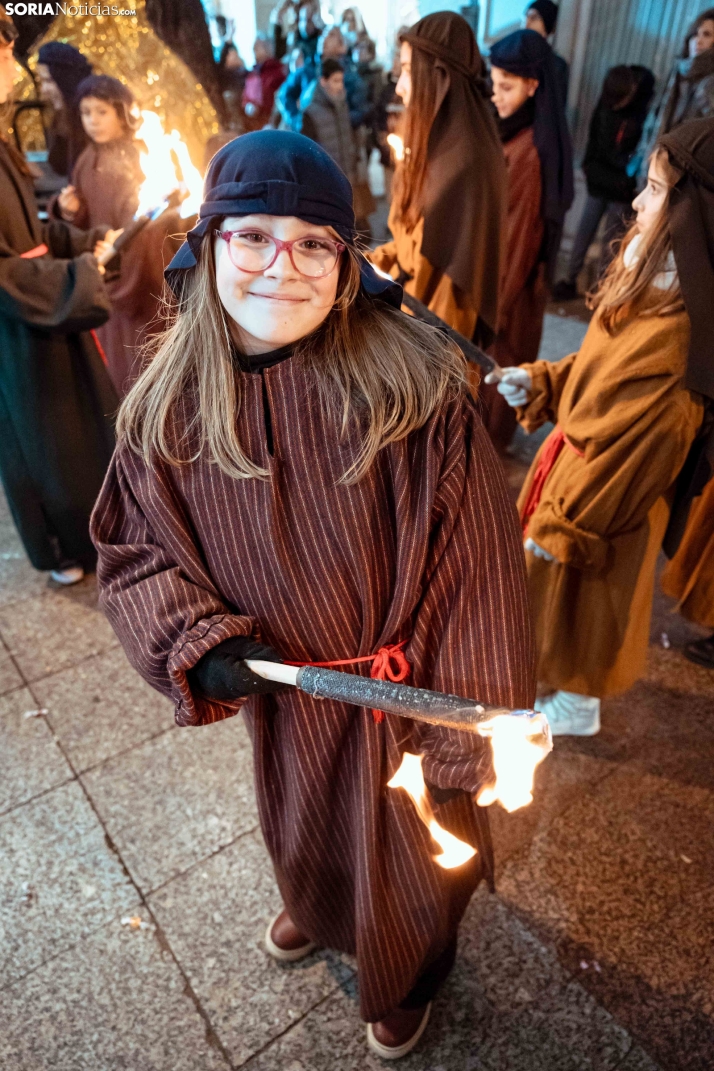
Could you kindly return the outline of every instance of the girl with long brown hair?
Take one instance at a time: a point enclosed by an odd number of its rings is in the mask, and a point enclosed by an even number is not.
[[[362,1013],[372,1050],[392,1059],[412,1049],[426,1025],[431,1001],[454,961],[457,928],[474,887],[492,872],[486,814],[471,799],[483,776],[481,748],[457,732],[428,731],[388,716],[377,725],[370,711],[282,690],[251,673],[243,660],[254,657],[305,663],[382,656],[407,657],[413,683],[508,705],[528,705],[533,684],[522,554],[516,520],[499,466],[465,388],[464,358],[441,333],[399,312],[402,288],[377,274],[356,248],[350,183],[320,146],[293,132],[262,131],[243,136],[221,149],[209,167],[199,221],[166,274],[180,301],[175,320],[119,412],[117,453],[94,516],[101,601],[133,664],[152,685],[174,700],[180,726],[208,725],[243,710],[253,742],[260,820],[285,907],[267,926],[265,946],[278,961],[300,960],[319,945],[357,955]],[[386,787],[406,750],[421,754],[442,821],[479,848],[475,861],[448,873],[433,864],[426,833],[405,795]]]
[[[505,162],[484,79],[485,69],[472,29],[463,17],[452,12],[440,12],[424,17],[401,37],[401,75],[395,91],[406,103],[402,158],[395,175],[389,225],[394,240],[375,249],[369,257],[379,268],[404,281],[405,289],[460,333],[486,347],[497,331],[499,278],[507,180]]]
[[[714,180],[692,156],[679,152],[679,140],[696,124],[698,142],[714,139],[714,121],[699,121],[669,135],[651,158],[647,188],[632,203],[638,216],[592,300],[595,313],[580,351],[556,363],[541,361],[508,371],[499,389],[517,410],[520,423],[530,432],[550,420],[557,424],[537,454],[519,498],[538,653],[539,707],[546,713],[554,734],[591,735],[600,729],[600,698],[626,690],[644,672],[656,560],[668,523],[675,484],[702,422],[704,396],[714,397],[707,278],[695,260],[705,241],[696,222],[683,220],[680,205],[682,184]]]

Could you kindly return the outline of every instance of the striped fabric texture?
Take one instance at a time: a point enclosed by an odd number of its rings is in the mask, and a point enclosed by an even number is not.
[[[353,487],[337,482],[357,453],[358,428],[340,442],[333,417],[320,406],[311,374],[290,358],[263,372],[272,425],[273,455],[268,452],[261,375],[237,372],[242,393],[239,432],[246,453],[271,472],[269,480],[233,480],[204,459],[181,467],[146,463],[123,445],[118,448],[93,516],[101,602],[132,664],[148,682],[175,701],[178,725],[202,727],[238,712],[242,702],[224,705],[191,694],[185,673],[212,647],[231,635],[253,634],[291,661],[323,661],[371,654],[384,644],[410,639],[405,652],[414,670],[409,683],[516,707],[530,705],[534,696],[534,663],[519,526],[499,464],[471,401],[465,394],[444,404],[417,433],[382,450],[370,472]],[[386,788],[405,750],[423,754],[425,779],[436,786],[474,792],[488,773],[488,754],[479,738],[389,715],[377,726],[370,711],[289,691],[249,699],[242,708],[253,741],[256,789],[262,829],[286,907],[298,927],[317,944],[357,955],[362,1017],[375,1022],[402,1001],[422,971],[452,939],[474,888],[490,869],[487,815],[465,793],[436,808],[440,823],[481,850],[472,862],[449,872],[433,863],[435,847],[404,791]]]

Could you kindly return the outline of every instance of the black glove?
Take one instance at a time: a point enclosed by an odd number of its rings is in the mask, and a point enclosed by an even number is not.
[[[251,672],[243,660],[252,659],[276,662],[283,662],[282,658],[271,648],[245,636],[234,636],[225,640],[207,652],[187,674],[191,688],[197,690],[207,698],[222,701],[232,700],[254,694],[265,694],[283,690],[287,685],[267,680]]]

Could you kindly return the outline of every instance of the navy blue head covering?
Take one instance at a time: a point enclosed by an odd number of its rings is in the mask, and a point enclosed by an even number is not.
[[[221,148],[211,161],[205,178],[203,200],[199,210],[199,220],[165,271],[165,278],[176,294],[180,290],[182,273],[195,267],[201,243],[222,217],[261,214],[297,217],[309,223],[333,227],[347,245],[355,243],[355,223],[350,182],[332,159],[317,143],[302,135],[286,131],[262,130],[240,136]],[[379,273],[362,257],[361,274],[362,289],[368,296],[381,299],[399,308],[401,304],[402,287]]]
[[[58,86],[64,98],[65,104],[68,109],[74,105],[76,91],[80,83],[92,74],[92,66],[83,54],[73,46],[64,42],[52,41],[41,46],[38,56],[38,61],[49,68],[52,78]]]
[[[574,198],[574,186],[572,145],[566,119],[560,83],[552,48],[541,35],[531,30],[517,30],[494,44],[490,51],[490,64],[522,78],[537,79],[539,84],[534,97],[533,141],[541,163],[542,196],[541,209],[545,227],[545,236],[541,255],[546,264],[548,282],[553,278],[564,218]]]

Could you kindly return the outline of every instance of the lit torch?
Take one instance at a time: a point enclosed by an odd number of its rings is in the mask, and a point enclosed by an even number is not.
[[[404,753],[401,765],[387,785],[391,788],[403,788],[410,796],[421,819],[427,827],[433,839],[441,847],[441,853],[433,857],[434,861],[444,869],[452,869],[462,865],[476,855],[476,849],[452,835],[437,822],[428,801],[425,782],[423,777],[421,757],[408,753]]]
[[[542,713],[532,710],[514,710],[486,705],[475,700],[315,666],[296,667],[281,663],[253,660],[245,660],[251,671],[267,679],[294,686],[311,695],[383,711],[418,721],[479,735],[491,741],[495,781],[480,791],[476,802],[483,807],[497,801],[509,812],[529,804],[533,797],[533,782],[536,768],[552,749],[552,738],[547,720]],[[474,850],[441,828],[435,820],[427,799],[419,757],[405,753],[401,766],[389,784],[390,788],[403,787],[409,792],[420,816],[444,851],[435,860],[446,868],[460,866],[475,854]],[[450,854],[457,849],[463,854]]]
[[[166,135],[158,114],[148,111],[141,111],[142,122],[135,136],[146,145],[146,151],[140,150],[140,166],[145,178],[138,191],[139,203],[132,223],[123,229],[112,245],[99,258],[99,264],[106,265],[123,248],[127,247],[142,229],[168,209],[180,207],[181,218],[186,218],[196,212],[201,201],[203,182],[200,173],[191,160],[187,148],[176,129]]]
[[[387,143],[393,151],[395,159],[398,163],[404,160],[404,146],[403,139],[395,133],[390,133],[386,139]]]

